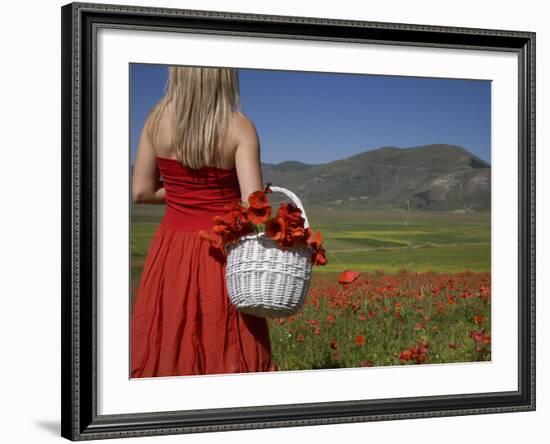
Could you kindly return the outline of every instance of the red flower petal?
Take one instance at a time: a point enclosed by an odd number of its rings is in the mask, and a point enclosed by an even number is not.
[[[325,251],[324,247],[320,246],[315,251],[312,256],[312,261],[314,265],[326,265],[328,261],[325,255]]]
[[[351,270],[347,269],[349,270],[344,270],[340,275],[337,281],[341,284],[348,284],[354,282],[360,275],[360,273],[356,271]]]
[[[274,218],[270,219],[266,222],[265,227],[265,231],[266,237],[271,238],[277,241],[280,241],[284,239],[286,228],[285,220],[279,216]]]

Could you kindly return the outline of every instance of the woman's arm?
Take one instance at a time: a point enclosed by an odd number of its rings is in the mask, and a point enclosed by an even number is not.
[[[237,135],[238,142],[235,157],[235,162],[241,194],[242,201],[246,202],[248,197],[252,192],[264,189],[260,163],[260,144],[257,132],[253,123],[242,114],[238,114]]]
[[[155,155],[149,135],[149,120],[147,119],[141,133],[137,151],[132,180],[132,198],[134,203],[161,204],[165,204],[165,189],[161,186],[158,168]]]

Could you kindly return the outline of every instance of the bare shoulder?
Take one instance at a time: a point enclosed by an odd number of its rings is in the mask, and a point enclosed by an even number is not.
[[[234,136],[238,144],[243,143],[249,143],[258,141],[258,135],[256,127],[253,121],[247,116],[241,112],[234,112],[232,121],[233,131]]]

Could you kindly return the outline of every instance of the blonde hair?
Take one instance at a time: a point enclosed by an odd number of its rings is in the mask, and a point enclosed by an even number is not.
[[[241,112],[240,95],[237,69],[228,68],[176,67],[170,66],[164,95],[150,112],[151,126],[155,134],[158,130],[160,115],[169,103],[173,103],[172,128],[171,140],[176,152],[177,159],[184,165],[197,169],[208,165],[219,166],[221,159],[223,144],[228,134],[233,110]]]

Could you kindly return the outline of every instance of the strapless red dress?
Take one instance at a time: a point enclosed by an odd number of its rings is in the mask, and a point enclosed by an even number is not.
[[[164,179],[166,207],[165,214],[151,241],[145,262],[131,318],[131,378],[272,371],[278,369],[271,357],[271,346],[267,320],[240,312],[229,302],[225,280],[225,261],[223,255],[198,235],[198,230],[211,228],[214,215],[224,212],[224,205],[241,197],[236,170],[208,167],[197,170],[182,166],[176,159],[157,158],[159,170]]]

